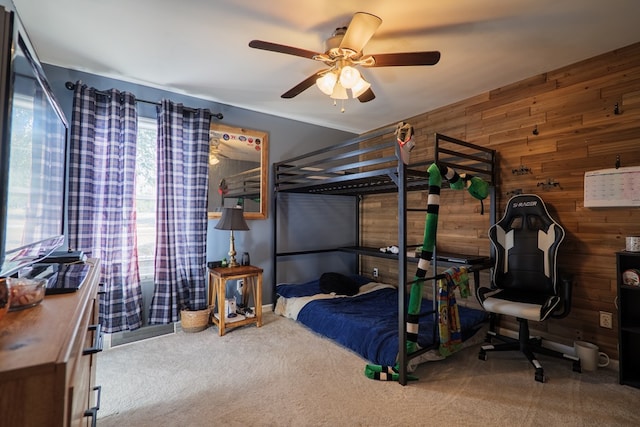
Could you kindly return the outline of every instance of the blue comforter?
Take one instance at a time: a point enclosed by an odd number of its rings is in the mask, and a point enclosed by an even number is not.
[[[384,288],[372,292],[354,296],[312,300],[299,311],[297,320],[316,332],[335,341],[345,347],[354,351],[371,363],[381,365],[395,365],[398,352],[398,296],[396,288]],[[437,328],[434,328],[433,316],[426,314],[432,310],[432,301],[423,299],[421,312],[418,343],[423,348],[437,344]],[[462,307],[459,307],[461,326],[463,333],[463,340],[473,335],[488,316],[484,311]],[[277,287],[277,294],[286,298],[321,294],[318,279],[299,285],[282,284]],[[368,279],[354,276],[361,284],[368,282]]]

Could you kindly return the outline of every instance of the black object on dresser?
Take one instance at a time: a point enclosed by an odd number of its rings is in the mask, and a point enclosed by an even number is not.
[[[640,252],[621,251],[616,253],[617,279],[619,339],[619,383],[625,385],[640,388],[640,287],[636,284],[625,284],[624,276],[627,271],[627,276],[635,270],[640,270]],[[633,283],[628,278],[626,283]]]

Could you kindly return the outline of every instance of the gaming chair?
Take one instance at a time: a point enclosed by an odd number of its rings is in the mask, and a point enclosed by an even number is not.
[[[513,197],[508,201],[503,218],[489,229],[489,237],[493,247],[494,264],[492,269],[490,287],[479,287],[476,292],[478,300],[484,309],[491,313],[491,327],[486,340],[488,344],[482,346],[479,355],[480,360],[487,360],[487,352],[517,350],[521,351],[535,368],[535,381],[545,382],[544,370],[534,354],[538,353],[572,360],[574,371],[581,372],[579,359],[543,346],[542,338],[529,336],[529,321],[541,322],[549,318],[562,318],[569,314],[571,302],[571,281],[559,277],[556,260],[559,247],[565,236],[564,230],[549,214],[543,201],[539,196],[531,194],[521,194]],[[497,334],[495,328],[498,315],[514,316],[519,324],[518,339]],[[491,344],[493,337],[503,342],[495,345]]]

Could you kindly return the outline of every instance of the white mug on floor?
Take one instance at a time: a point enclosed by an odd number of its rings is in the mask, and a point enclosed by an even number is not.
[[[607,354],[599,351],[598,346],[592,343],[581,341],[575,341],[574,344],[576,355],[580,360],[582,370],[587,371],[594,371],[599,367],[605,367],[609,365],[609,358]]]

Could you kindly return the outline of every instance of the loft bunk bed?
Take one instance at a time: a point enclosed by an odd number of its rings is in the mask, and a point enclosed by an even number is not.
[[[280,259],[337,251],[354,254],[356,270],[352,279],[368,290],[376,284],[367,284],[367,278],[359,275],[360,256],[368,256],[398,259],[398,283],[394,286],[395,312],[397,329],[393,330],[396,360],[399,371],[398,381],[403,385],[407,384],[409,364],[412,360],[437,347],[436,317],[435,302],[427,302],[432,308],[428,312],[431,323],[420,327],[429,335],[420,350],[408,355],[406,347],[407,323],[406,287],[397,284],[410,284],[407,262],[419,260],[407,252],[412,247],[407,240],[407,211],[426,211],[426,207],[416,208],[408,207],[407,194],[412,191],[428,191],[429,181],[428,166],[433,163],[452,168],[458,172],[480,177],[490,185],[490,222],[495,224],[495,151],[441,134],[435,134],[433,146],[414,150],[423,160],[405,164],[402,160],[401,149],[395,137],[396,126],[390,126],[329,147],[273,164],[274,187],[273,218],[273,302],[279,303],[282,297],[301,297],[305,305],[300,311],[300,298],[296,300],[296,319],[311,305],[323,306],[322,310],[335,310],[327,306],[344,304],[348,299],[317,298],[312,295],[318,289],[318,280],[301,284],[278,283],[278,264]],[[279,196],[284,193],[293,193],[350,196],[356,198],[355,209],[354,245],[299,251],[281,251],[278,235]],[[383,253],[377,248],[360,246],[360,202],[363,196],[397,192],[398,240],[398,254]],[[490,266],[488,257],[436,252],[433,253],[432,272],[443,266],[465,265],[473,274],[476,285],[479,281],[479,271]],[[340,323],[349,322],[346,315],[331,312],[317,315],[305,325],[349,348],[374,363],[378,363],[368,351],[350,345],[349,340],[315,328],[312,324],[324,324],[323,315]],[[362,335],[369,328],[365,323],[353,332]],[[434,288],[437,280],[443,278],[443,274],[435,274],[425,280],[433,279]],[[383,316],[381,306],[375,303],[373,311]],[[371,347],[381,345],[377,342],[357,345]],[[443,179],[443,190],[448,184]],[[386,333],[377,331],[380,336]],[[360,298],[360,293],[354,296]]]
[[[224,177],[220,184],[221,193],[223,199],[222,206],[225,206],[224,199],[241,200],[254,200],[259,201],[260,197],[261,181],[261,166],[232,175]],[[245,204],[240,202],[237,204]]]

